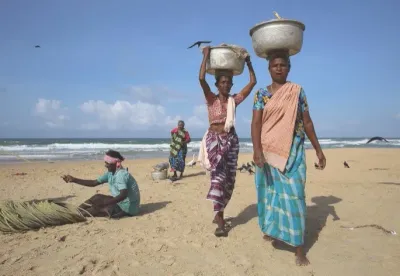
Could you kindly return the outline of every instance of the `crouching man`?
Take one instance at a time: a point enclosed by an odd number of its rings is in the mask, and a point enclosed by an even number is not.
[[[108,182],[110,192],[112,196],[100,194],[96,194],[79,206],[79,207],[87,211],[81,212],[86,216],[120,218],[126,216],[133,216],[139,214],[140,202],[140,192],[136,181],[127,169],[123,168],[121,164],[124,158],[118,151],[108,150],[104,156],[105,166],[107,168],[107,172],[95,180],[87,180],[76,178],[70,175],[61,176],[66,183],[75,183],[83,186],[94,187]]]

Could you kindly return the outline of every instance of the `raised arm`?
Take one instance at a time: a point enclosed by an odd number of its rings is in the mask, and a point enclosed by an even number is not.
[[[209,60],[210,52],[210,47],[208,46],[204,48],[203,49],[203,58],[200,69],[199,74],[199,81],[204,93],[204,95],[207,101],[210,101],[213,97],[214,95],[211,90],[206,80],[206,65],[208,58]]]
[[[246,63],[249,70],[250,79],[248,84],[244,87],[238,95],[240,95],[240,98],[244,99],[247,98],[256,84],[257,82],[254,70],[251,62],[250,57],[249,55],[246,59]]]
[[[84,186],[90,187],[94,187],[99,185],[103,183],[99,183],[98,180],[87,180],[76,178],[70,175],[65,175],[61,177],[63,178],[63,180],[67,183],[75,183]]]

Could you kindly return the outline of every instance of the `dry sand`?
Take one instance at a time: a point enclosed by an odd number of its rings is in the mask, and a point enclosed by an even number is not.
[[[325,171],[314,170],[313,164],[316,159],[313,151],[307,151],[308,177],[306,190],[308,210],[306,244],[311,265],[307,267],[295,267],[293,253],[287,250],[274,249],[262,239],[257,220],[255,191],[253,177],[245,173],[238,173],[236,189],[226,212],[232,219],[233,228],[227,238],[216,238],[213,234],[215,226],[212,222],[212,204],[205,199],[209,186],[207,178],[199,167],[187,168],[186,178],[171,185],[168,181],[154,182],[150,176],[151,166],[165,160],[137,160],[124,162],[139,183],[142,197],[142,215],[119,220],[93,219],[83,223],[43,229],[22,234],[0,235],[0,275],[222,275],[364,275],[400,275],[400,149],[335,149],[325,151],[328,162]],[[78,204],[97,192],[108,193],[107,185],[91,188],[65,183],[60,179],[60,175],[67,174],[82,178],[94,179],[104,172],[103,162],[83,162],[29,163],[0,166],[0,199],[24,200],[63,197],[69,202]],[[389,235],[375,228],[368,228],[349,230],[340,226],[356,226],[366,224],[378,224],[390,230],[396,230],[397,235]],[[251,155],[241,154],[239,163],[251,161]],[[335,210],[340,219],[334,222],[332,214]],[[342,164],[345,159],[351,168],[346,170]],[[11,175],[18,172],[26,172],[25,176]],[[317,240],[317,233],[323,227]]]

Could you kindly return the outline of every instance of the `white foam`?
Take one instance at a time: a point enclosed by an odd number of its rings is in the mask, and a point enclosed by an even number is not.
[[[149,144],[138,144],[133,140],[122,144],[116,143],[53,143],[45,145],[40,144],[22,145],[15,144],[15,142],[0,146],[0,160],[12,160],[19,157],[14,157],[17,155],[25,159],[58,159],[71,158],[86,159],[101,155],[108,149],[112,149],[120,151],[126,155],[133,155],[142,153],[146,154],[155,154],[159,152],[166,154],[170,149],[169,143]],[[400,139],[388,139],[389,143],[382,141],[377,141],[367,144],[368,139],[350,139],[326,138],[318,140],[323,148],[363,147],[400,147]],[[252,152],[252,142],[244,138],[240,144],[240,152]],[[200,147],[201,141],[194,141],[187,145],[189,152],[197,152]],[[311,148],[311,143],[307,140],[305,143],[307,148]]]

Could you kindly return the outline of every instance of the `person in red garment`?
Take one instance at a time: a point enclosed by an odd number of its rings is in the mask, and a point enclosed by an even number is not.
[[[214,209],[214,221],[218,226],[214,234],[218,237],[227,236],[227,232],[225,228],[224,211],[230,200],[235,186],[236,172],[239,149],[239,140],[235,130],[235,119],[234,119],[236,107],[247,98],[256,84],[256,77],[248,54],[245,60],[249,71],[250,78],[249,82],[238,94],[230,95],[230,92],[233,85],[233,79],[232,72],[226,71],[217,72],[215,85],[219,91],[216,94],[212,92],[205,78],[206,70],[206,63],[210,56],[210,47],[203,48],[203,60],[201,64],[199,75],[199,81],[204,93],[208,109],[209,127],[204,139],[204,146],[202,146],[201,152],[206,152],[208,161],[204,161],[210,164],[211,184],[207,199],[213,201]]]
[[[171,130],[171,139],[169,163],[170,163],[171,170],[173,173],[172,180],[178,179],[177,175],[177,171],[181,172],[180,173],[179,179],[182,178],[185,167],[185,163],[187,152],[187,144],[191,142],[191,139],[189,133],[185,128],[185,124],[184,121],[180,120],[177,127]]]

